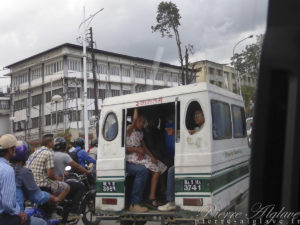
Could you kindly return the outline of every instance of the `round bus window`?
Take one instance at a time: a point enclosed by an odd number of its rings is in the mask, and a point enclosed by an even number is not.
[[[110,141],[111,141],[116,138],[116,137],[118,133],[118,125],[116,115],[113,113],[109,113],[106,117],[103,128],[103,136],[105,140]]]
[[[189,105],[187,109],[186,117],[185,121],[187,130],[191,135],[198,132],[202,127],[205,121],[205,120],[202,108],[199,103],[200,102],[194,101],[192,101]]]

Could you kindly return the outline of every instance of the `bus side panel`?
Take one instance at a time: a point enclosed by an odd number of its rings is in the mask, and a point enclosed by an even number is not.
[[[125,203],[125,189],[124,185],[125,179],[125,148],[121,146],[122,132],[122,110],[120,106],[118,107],[111,107],[108,111],[107,108],[103,108],[101,114],[99,130],[99,138],[97,164],[97,180],[96,185],[97,189],[96,198],[96,209],[106,211],[120,211],[124,209]],[[110,113],[115,113],[117,120],[118,128],[118,132],[116,137],[111,141],[106,140],[103,136],[103,127],[105,122],[106,116]]]

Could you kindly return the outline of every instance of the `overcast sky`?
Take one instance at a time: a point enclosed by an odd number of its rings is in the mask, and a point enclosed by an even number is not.
[[[79,26],[83,17],[83,4],[86,8],[86,17],[98,10],[104,8],[93,20],[90,25],[93,29],[97,48],[109,51],[143,58],[154,59],[158,52],[162,52],[161,61],[178,65],[178,54],[175,39],[161,38],[160,33],[152,33],[150,25],[155,25],[157,8],[161,0],[41,0],[0,0],[1,5],[0,10],[0,69],[5,66],[66,42],[78,44],[77,39],[80,35]],[[235,43],[251,34],[257,35],[265,32],[268,0],[174,0],[182,16],[180,30],[182,45],[193,44],[195,52],[191,61],[207,59],[221,63],[229,63]],[[255,41],[255,37],[242,43],[236,48],[237,52],[242,50],[246,45]]]

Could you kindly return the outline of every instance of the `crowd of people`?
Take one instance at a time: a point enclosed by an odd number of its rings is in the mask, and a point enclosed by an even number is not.
[[[83,173],[91,175],[93,171],[85,169],[85,164],[96,164],[95,159],[88,155],[84,149],[84,140],[78,137],[73,144],[74,148],[73,156],[76,155],[76,160],[72,159],[72,154],[68,152],[68,148],[66,140],[62,137],[58,137],[54,139],[54,135],[50,134],[44,135],[42,139],[42,147],[32,153],[28,145],[25,141],[17,141],[16,137],[11,134],[6,134],[0,137],[0,225],[47,225],[46,221],[40,218],[27,216],[24,212],[25,207],[24,204],[25,200],[41,205],[49,203],[55,206],[64,200],[67,196],[73,200],[73,207],[69,216],[78,217],[79,209],[79,202],[84,192],[84,188],[80,182],[64,181],[65,167],[70,166],[79,173]]]

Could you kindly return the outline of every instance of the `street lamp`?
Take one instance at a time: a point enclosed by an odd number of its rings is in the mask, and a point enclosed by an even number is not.
[[[86,54],[86,33],[87,31],[86,26],[86,22],[89,21],[89,24],[93,18],[100,12],[105,8],[103,8],[101,9],[96,12],[86,19],[85,16],[85,7],[83,7],[83,20],[79,26],[79,30],[82,25],[83,25],[82,35],[83,53],[83,69],[84,87],[84,105],[86,106],[87,104],[87,83],[86,64],[86,59],[87,55]],[[87,108],[88,107],[84,107],[84,124],[85,142],[85,148],[87,151],[88,147],[88,115]]]
[[[55,102],[56,106],[56,131],[57,133],[58,125],[58,116],[57,105],[60,101],[61,103],[63,99],[62,98],[60,95],[54,95],[51,100],[53,101],[51,102]],[[52,119],[52,111],[51,113],[51,121]]]
[[[238,82],[240,95],[242,95],[241,87],[241,83],[238,69],[237,69],[235,64],[234,62],[235,48],[242,42],[247,39],[253,38],[253,35],[249,35],[249,36],[239,41],[234,45],[233,50],[233,62],[234,68],[235,68],[237,72]]]

